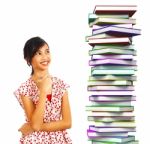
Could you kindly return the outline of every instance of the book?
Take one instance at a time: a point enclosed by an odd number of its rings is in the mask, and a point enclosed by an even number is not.
[[[117,127],[115,128],[120,127],[134,127],[132,128],[136,127],[134,120],[133,122],[115,122],[117,121],[111,122],[104,122],[92,121],[87,122],[91,125],[93,125],[99,127]]]
[[[94,21],[95,19],[100,18],[123,18],[128,19],[129,17],[129,15],[127,14],[100,14],[98,15],[93,13],[89,13],[88,17],[88,21],[89,23]]]
[[[90,101],[90,104],[93,106],[109,106],[107,107],[112,106],[120,106],[118,107],[127,106],[131,106],[131,101],[118,101],[120,102],[114,101]]]
[[[130,37],[134,36],[139,35],[141,34],[141,30],[139,29],[130,28],[120,27],[115,26],[111,25],[110,26],[106,26],[102,28],[97,29],[92,31],[92,35],[95,35],[105,33],[109,35],[120,37],[126,37],[126,36]]]
[[[114,65],[112,64],[117,65],[127,65],[131,66],[129,65],[133,66],[136,65],[136,60],[132,60],[132,61],[125,60],[111,59],[106,59],[102,60],[89,60],[89,65],[91,66],[104,65],[110,65],[110,64]]]
[[[110,44],[108,43],[113,44],[117,44],[128,45],[132,43],[131,38],[127,37],[113,37],[111,38],[99,38],[89,39],[88,44],[92,46],[94,45],[101,44]]]
[[[110,128],[106,127],[104,128],[92,126],[90,124],[89,129],[90,130],[97,132],[135,132],[136,130],[136,128],[134,127],[129,127],[115,128]]]
[[[109,136],[107,137],[103,137],[95,139],[96,141],[101,142],[109,142],[107,143],[111,142],[115,142],[119,143],[126,142],[134,141],[135,140],[135,136],[129,136],[125,137],[121,136]]]
[[[93,50],[98,50],[106,48],[110,48],[121,49],[126,49],[135,50],[135,48],[133,44],[129,45],[120,45],[122,46],[115,44],[103,44],[99,45],[94,45],[92,49]]]
[[[135,95],[134,91],[128,91],[130,90],[126,91],[89,91],[89,94],[96,95],[104,95],[111,96],[113,95],[120,96],[118,95],[127,96],[131,95],[129,96]]]
[[[91,71],[96,70],[115,70],[113,69],[120,70],[137,70],[137,66],[136,65],[134,66],[127,66],[113,65],[105,65],[107,66],[103,65],[101,66],[97,66],[91,67]],[[109,76],[110,76],[110,75],[109,74]],[[115,77],[115,76],[114,75],[114,77]],[[128,75],[128,77],[129,77],[129,76]]]
[[[92,95],[90,96],[89,97],[89,101],[96,101],[97,102],[102,101],[100,102],[105,101],[106,103],[106,101],[110,102],[108,101],[113,102],[114,100],[114,102],[129,101],[135,101],[136,100],[136,96],[129,96],[131,95],[127,96],[122,95],[124,96],[114,96],[100,95]]]
[[[93,12],[95,14],[115,14],[113,15],[120,14],[128,14],[130,18],[132,15],[133,17],[133,15],[137,10],[137,6],[135,5],[96,5]]]
[[[115,81],[107,80],[109,81],[88,81],[88,86],[102,85],[132,85],[132,81],[121,80]]]
[[[133,25],[131,24],[113,24],[114,26],[121,27],[129,28],[133,28]],[[106,24],[107,25],[94,25],[92,26],[92,30],[94,30],[105,27],[106,26],[110,26]]]
[[[115,75],[103,75],[99,76],[89,76],[89,80],[97,80],[95,81],[102,80],[127,80],[136,81],[137,77],[133,75],[128,76],[124,75],[126,76],[122,75],[124,76],[120,75],[122,76],[118,75],[117,76]],[[129,68],[131,67],[129,66],[128,66]]]
[[[108,132],[102,133],[104,132],[98,132],[92,131],[88,129],[87,132],[87,136],[91,138],[91,139],[98,138],[105,136],[125,136],[123,137],[128,136],[128,133],[126,132]]]
[[[131,24],[135,25],[136,24],[136,20],[131,18],[127,19],[119,18],[98,18],[96,19],[92,22],[89,23],[89,26],[92,27],[94,25],[98,25],[111,24],[109,25],[116,24]]]
[[[134,110],[134,107],[132,106],[99,106],[101,105],[97,106],[89,105],[91,106],[86,106],[86,111],[97,111],[102,112],[100,111],[105,112],[129,112]]]
[[[91,73],[91,75],[95,76],[96,75],[108,75],[106,74],[111,75],[134,75],[135,73],[135,71],[133,70],[119,70],[115,69],[109,70],[99,70],[95,69],[97,70],[92,70]],[[125,84],[125,83],[121,81],[117,81],[116,83],[112,82],[112,85],[132,85],[132,82],[129,82]]]
[[[88,116],[87,120],[90,121],[105,122],[105,123],[116,122],[122,122],[120,121],[125,122],[135,121],[135,116]]]
[[[87,42],[92,39],[93,39],[97,38],[95,39],[100,38],[111,38],[112,36],[105,33],[101,33],[103,34],[91,35],[93,36],[87,36],[85,37],[85,41],[87,41]]]
[[[90,116],[95,116],[93,117],[98,116],[106,116],[104,117],[109,116],[134,116],[134,113],[132,112],[112,112],[114,111],[108,112],[104,112],[100,111],[102,112],[96,111],[86,111],[87,115]]]
[[[129,55],[136,55],[136,50],[124,49],[120,49],[116,48],[118,49],[114,48],[104,48],[104,49],[90,50],[89,51],[89,55],[91,56],[97,54],[108,54],[106,55],[113,54],[121,54],[126,55],[124,54]]]
[[[110,142],[112,143],[108,142],[110,143],[106,142],[102,142],[93,140],[88,140],[91,142],[93,143],[91,144],[118,144],[118,141],[117,143],[115,142]],[[127,142],[123,143],[125,142],[121,143],[122,144],[139,144],[139,141],[129,141],[131,142]]]
[[[134,58],[132,54],[127,54],[129,55],[125,54],[110,54],[112,55],[108,54],[105,54],[101,55],[97,54],[93,54],[91,57],[91,60],[106,59],[114,59],[127,60],[132,60]]]

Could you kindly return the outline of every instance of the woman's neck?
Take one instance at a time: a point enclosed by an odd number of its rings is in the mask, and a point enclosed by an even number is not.
[[[49,76],[49,72],[47,71],[34,71],[33,75],[32,76],[33,79],[42,79],[47,76]]]

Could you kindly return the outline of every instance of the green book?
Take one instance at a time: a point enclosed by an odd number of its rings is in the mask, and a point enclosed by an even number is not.
[[[86,111],[99,111],[106,112],[104,111],[109,112],[124,112],[133,111],[134,110],[134,106],[98,106],[100,105],[95,106],[89,105],[91,106],[86,106]]]
[[[97,50],[99,49],[95,50],[89,50],[89,54],[90,56],[98,54],[123,54],[132,55],[136,56],[136,50],[126,49],[122,49],[116,48],[118,49],[114,48],[103,48],[105,49],[101,49]]]
[[[94,45],[92,49],[95,50],[104,49],[105,48],[109,48],[122,49],[129,49],[134,50],[135,48],[133,44],[132,45],[122,46],[117,45],[113,44],[103,44],[99,45]]]

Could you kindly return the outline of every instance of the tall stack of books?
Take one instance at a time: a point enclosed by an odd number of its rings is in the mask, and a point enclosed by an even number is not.
[[[89,25],[92,29],[92,34],[86,37],[86,40],[91,47],[89,51],[90,60],[89,61],[90,70],[90,74],[88,82],[89,102],[86,106],[87,117],[89,125],[87,132],[88,140],[93,144],[137,144],[139,143],[135,138],[136,127],[135,122],[134,106],[133,103],[136,99],[134,88],[134,83],[136,80],[137,63],[136,58],[136,49],[132,41],[134,36],[138,36],[141,32],[140,29],[135,29],[134,26],[137,23],[133,16],[137,10],[137,6],[133,5],[96,5],[93,12],[88,15]]]

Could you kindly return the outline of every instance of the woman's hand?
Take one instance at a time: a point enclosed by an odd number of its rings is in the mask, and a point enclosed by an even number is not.
[[[32,133],[33,131],[34,133],[34,131],[31,126],[30,123],[25,123],[17,130],[21,132],[23,136],[25,136]]]
[[[45,77],[45,78],[41,80],[36,83],[38,88],[40,92],[40,93],[44,93],[48,94],[51,93],[51,88],[52,82],[50,76],[49,76]]]

